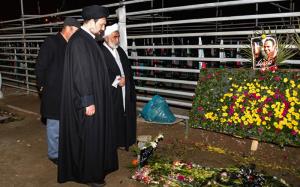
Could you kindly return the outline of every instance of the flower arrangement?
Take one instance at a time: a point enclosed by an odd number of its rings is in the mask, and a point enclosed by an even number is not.
[[[259,72],[248,70],[212,70],[206,70],[201,72],[200,77],[193,102],[193,106],[190,115],[189,125],[195,128],[201,128],[238,136],[255,138],[259,140],[276,143],[282,145],[300,145],[300,128],[299,124],[300,118],[300,72],[287,72],[283,71],[271,72]]]
[[[145,184],[154,186],[175,187],[184,186],[188,187],[201,186],[245,186],[289,186],[284,180],[271,176],[264,175],[264,174],[255,170],[255,165],[237,167],[225,168],[215,168],[203,167],[197,164],[193,163],[186,163],[181,161],[167,162],[161,162],[160,160],[156,160],[145,166],[139,170],[135,172],[132,177],[133,179]]]
[[[135,150],[135,151],[137,155],[137,159],[132,160],[132,164],[133,166],[137,166],[140,168],[141,168],[148,163],[148,159],[153,155],[154,151],[155,150],[157,146],[159,141],[163,140],[164,137],[163,134],[158,134],[153,140],[145,142],[139,142],[138,145],[138,150]]]

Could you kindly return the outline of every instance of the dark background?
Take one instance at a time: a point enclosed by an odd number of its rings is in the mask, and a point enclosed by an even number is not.
[[[24,8],[24,14],[27,15],[34,15],[41,14],[54,13],[60,11],[70,10],[74,9],[78,9],[88,5],[97,4],[101,5],[102,4],[108,4],[112,3],[119,2],[119,0],[23,0]],[[1,1],[0,12],[0,20],[17,19],[21,17],[21,5],[20,0],[4,0],[6,1]]]
[[[225,7],[217,8],[217,7],[205,9],[193,10],[187,10],[188,14],[184,14],[186,16],[182,17],[182,16],[184,12],[163,13],[159,16],[167,16],[172,18],[181,19],[190,17],[194,18],[201,17],[213,17],[217,16],[216,13],[218,11],[219,16],[247,15],[258,13],[259,14],[270,13],[289,12],[289,10],[281,9],[271,3],[259,3],[259,12],[256,12],[255,4],[244,5],[232,7]],[[63,11],[83,8],[85,6],[94,4],[105,5],[122,1],[120,0],[23,0],[24,8],[24,15],[33,15],[53,13]],[[20,0],[5,0],[1,1],[0,12],[0,21],[13,19],[17,19],[21,17],[21,9]],[[203,3],[223,2],[231,0],[153,0],[153,8],[171,7],[176,6],[189,5]],[[132,5],[126,6],[127,11],[137,11],[143,9],[150,9],[151,2],[145,2]],[[275,3],[288,8],[290,1],[288,0],[286,1],[275,2]],[[300,7],[300,0],[292,0],[295,4],[295,12],[299,11]]]

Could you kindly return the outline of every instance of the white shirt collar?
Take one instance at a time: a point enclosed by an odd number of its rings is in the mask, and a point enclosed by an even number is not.
[[[85,31],[89,34],[95,39],[95,35],[92,33],[86,28],[82,26],[81,25],[81,29]]]
[[[116,57],[117,49],[116,48],[112,48],[105,42],[103,42],[103,44],[112,54],[116,59]]]

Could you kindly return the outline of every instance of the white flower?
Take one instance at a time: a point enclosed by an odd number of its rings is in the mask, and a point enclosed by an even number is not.
[[[159,134],[155,139],[154,141],[157,142],[162,139],[163,139],[164,135],[163,137],[163,134]]]
[[[150,145],[154,148],[158,147],[157,146],[157,143],[155,142],[150,142]]]
[[[143,150],[147,148],[148,147],[144,146],[139,150]]]
[[[163,134],[160,134],[156,137],[159,139],[164,137]]]

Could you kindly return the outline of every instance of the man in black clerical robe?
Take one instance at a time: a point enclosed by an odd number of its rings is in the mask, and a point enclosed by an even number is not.
[[[119,45],[119,38],[120,36],[118,23],[111,26],[107,26],[104,35],[104,40],[103,45],[100,45],[105,55],[106,59],[105,61],[109,72],[110,79],[111,85],[111,90],[113,101],[114,114],[114,118],[117,128],[117,142],[119,147],[125,147],[126,151],[132,145],[136,142],[136,95],[135,88],[131,66],[127,56],[123,49]]]
[[[104,56],[100,48],[95,39],[95,34],[105,30],[106,19],[109,14],[107,8],[97,5],[94,5],[83,8],[82,15],[84,22],[81,28],[73,36],[69,41],[66,49],[62,96],[61,119],[61,123],[59,147],[58,182],[75,181],[75,182],[97,184],[96,186],[101,186],[105,183],[104,179],[107,174],[118,169],[117,147],[115,141],[116,137],[112,114],[113,114],[111,92],[110,90],[111,86],[107,69],[104,60]]]

